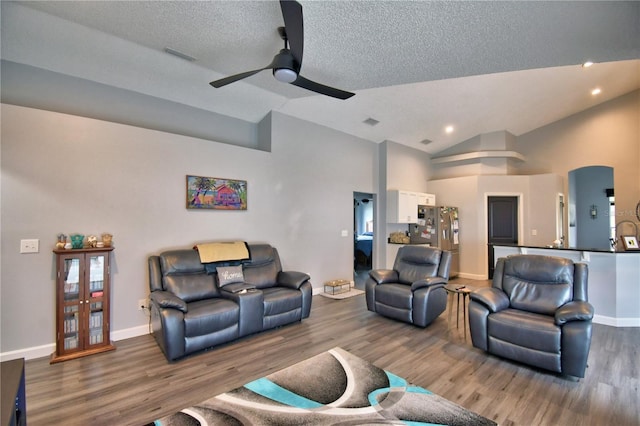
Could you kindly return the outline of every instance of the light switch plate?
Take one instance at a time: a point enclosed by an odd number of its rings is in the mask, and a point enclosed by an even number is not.
[[[20,253],[24,254],[27,253],[38,253],[39,251],[39,240],[37,239],[22,239],[20,243]]]

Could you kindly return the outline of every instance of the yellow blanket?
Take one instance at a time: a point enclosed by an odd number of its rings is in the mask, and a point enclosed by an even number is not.
[[[200,244],[196,245],[200,258],[201,262],[205,263],[225,261],[249,259],[250,257],[246,244],[241,241],[237,241],[233,242],[221,242]]]

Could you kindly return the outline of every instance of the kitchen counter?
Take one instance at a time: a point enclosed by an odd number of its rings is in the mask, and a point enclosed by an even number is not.
[[[595,310],[594,321],[596,323],[618,327],[640,327],[640,260],[639,251],[618,252],[592,249],[561,248],[518,245],[494,245],[494,259],[514,254],[531,254],[555,256],[569,259],[575,262],[587,263],[589,270],[588,297]]]
[[[513,245],[499,244],[500,246],[507,247],[530,248],[534,249],[553,250],[582,251],[586,252],[603,253],[625,253],[640,254],[640,250],[624,251],[607,250],[603,249],[591,248],[578,248],[566,247],[544,246],[522,245]],[[494,246],[497,244],[493,244]]]

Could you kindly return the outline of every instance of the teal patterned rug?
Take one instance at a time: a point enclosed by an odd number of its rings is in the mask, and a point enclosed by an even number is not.
[[[334,348],[297,364],[168,416],[157,420],[149,425],[179,426],[212,425],[368,425],[377,424],[411,425],[496,425],[496,423],[434,394],[426,389],[410,384],[404,379],[377,367],[339,348]]]

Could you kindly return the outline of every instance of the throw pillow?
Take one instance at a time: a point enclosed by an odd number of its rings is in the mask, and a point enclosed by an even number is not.
[[[244,282],[244,278],[242,268],[242,266],[229,266],[227,267],[217,267],[218,279],[220,287],[224,287],[226,285],[234,283]]]

